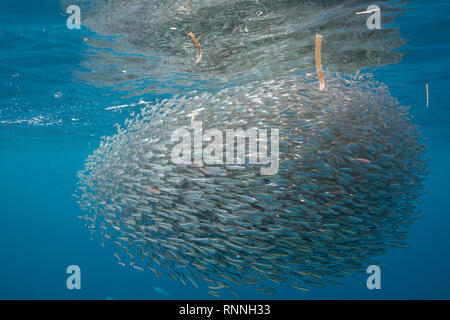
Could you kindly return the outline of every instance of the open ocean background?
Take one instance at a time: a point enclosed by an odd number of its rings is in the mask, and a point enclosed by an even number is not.
[[[82,168],[85,158],[97,148],[101,137],[115,133],[114,124],[123,122],[135,108],[125,108],[112,112],[104,108],[137,102],[141,98],[148,102],[165,97],[164,93],[146,93],[142,96],[126,97],[112,86],[95,86],[74,76],[85,69],[83,62],[91,50],[83,38],[96,36],[84,26],[81,30],[68,30],[59,0],[24,1],[0,0],[0,299],[211,299],[204,287],[185,286],[167,276],[157,279],[153,274],[119,266],[110,247],[101,247],[99,241],[91,241],[88,230],[77,217],[82,213],[73,196],[77,180],[76,172]],[[450,49],[450,3],[445,0],[414,0],[402,5],[406,10],[393,23],[407,43],[397,50],[406,54],[399,63],[363,70],[373,72],[376,79],[385,83],[402,105],[410,105],[415,122],[421,129],[426,147],[430,171],[425,184],[426,192],[421,199],[422,218],[411,225],[407,248],[394,249],[376,259],[383,268],[381,290],[368,290],[366,284],[367,274],[357,274],[343,278],[344,285],[313,289],[308,294],[281,285],[274,296],[267,296],[245,287],[240,290],[242,299],[450,299],[450,101],[449,97]],[[82,274],[82,290],[66,289],[66,267],[73,264],[80,265]],[[430,103],[426,109],[425,83],[429,83]],[[222,298],[235,298],[227,292]]]

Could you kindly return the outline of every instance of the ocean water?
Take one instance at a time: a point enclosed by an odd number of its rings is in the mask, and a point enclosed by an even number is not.
[[[375,259],[382,269],[381,290],[367,290],[365,272],[344,277],[340,286],[312,287],[310,292],[297,291],[284,284],[275,287],[276,294],[268,296],[245,286],[239,288],[240,298],[252,299],[450,299],[450,202],[449,193],[450,133],[449,88],[450,56],[450,4],[443,0],[433,2],[420,0],[381,3],[382,30],[367,30],[364,17],[359,20],[350,13],[364,10],[370,4],[366,1],[350,1],[342,6],[338,2],[282,1],[231,1],[220,11],[213,1],[171,1],[110,1],[72,1],[81,7],[81,29],[68,29],[66,8],[72,3],[68,1],[23,1],[1,0],[0,5],[0,228],[0,299],[216,299],[206,293],[204,284],[199,288],[184,285],[166,276],[157,279],[150,271],[142,272],[118,265],[111,247],[102,247],[97,239],[90,240],[89,230],[77,216],[84,215],[73,196],[77,182],[77,172],[82,169],[86,158],[99,146],[101,137],[115,134],[116,127],[145,105],[177,94],[196,95],[192,90],[211,91],[260,79],[272,79],[294,68],[314,71],[314,34],[318,32],[324,36],[323,65],[332,70],[344,72],[371,72],[376,79],[385,83],[401,105],[410,105],[413,121],[421,130],[430,172],[425,181],[425,192],[420,198],[421,219],[411,224],[407,248],[392,249]],[[81,290],[68,290],[66,267],[77,264],[81,270]],[[202,62],[195,66],[197,51],[186,31],[194,31],[203,47]],[[426,106],[425,83],[429,84],[429,106]],[[257,17],[267,17],[257,25],[251,22]],[[227,292],[221,297],[232,299],[233,295]],[[169,33],[173,25],[179,33]]]

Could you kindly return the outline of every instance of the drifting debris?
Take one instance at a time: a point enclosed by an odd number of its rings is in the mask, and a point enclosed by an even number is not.
[[[189,35],[193,40],[197,48],[198,52],[198,56],[195,64],[198,64],[200,61],[202,57],[202,50],[198,41],[194,34],[191,32],[190,31]]]
[[[319,79],[319,88],[321,91],[324,90],[325,86],[324,77],[322,68],[321,55],[321,50],[322,36],[318,34],[316,34],[315,47],[316,68]]]

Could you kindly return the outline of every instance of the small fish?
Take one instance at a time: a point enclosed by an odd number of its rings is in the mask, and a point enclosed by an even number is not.
[[[132,265],[133,268],[139,271],[144,271],[144,269],[143,268],[136,265]]]
[[[309,292],[309,289],[303,287],[295,286],[289,286],[292,288],[303,291],[308,292]]]
[[[158,194],[158,195],[162,193],[160,190],[153,188],[152,188],[148,189],[148,190],[153,193]]]
[[[355,158],[355,161],[360,161],[358,162],[366,163],[370,164],[371,162],[370,160],[362,158]]]
[[[158,287],[152,287],[157,293],[165,296],[170,296],[170,295],[167,291],[162,288]]]

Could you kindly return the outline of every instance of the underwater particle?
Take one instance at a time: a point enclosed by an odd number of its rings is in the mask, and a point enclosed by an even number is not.
[[[426,84],[426,107],[430,106],[429,105],[429,87],[427,82]]]
[[[315,44],[315,54],[316,68],[319,80],[319,90],[324,90],[325,86],[324,77],[322,68],[321,55],[321,45],[323,37],[321,35],[317,34],[316,33]]]
[[[196,61],[195,64],[198,64],[200,61],[202,57],[202,51],[199,43],[197,39],[193,33],[191,31],[189,34],[190,38],[191,37],[195,44],[197,48],[198,52],[198,56]]]
[[[262,294],[273,294],[273,289],[264,285],[269,281],[275,286],[284,283],[304,289],[335,284],[337,278],[363,270],[367,259],[384,253],[391,248],[404,245],[409,225],[417,216],[415,201],[421,194],[426,167],[419,131],[411,122],[406,109],[399,106],[386,87],[367,75],[348,76],[326,72],[323,76],[327,82],[327,94],[318,91],[315,74],[300,76],[287,75],[266,81],[257,81],[212,92],[205,92],[193,97],[174,97],[153,105],[148,105],[113,136],[103,138],[99,148],[87,158],[84,170],[79,172],[78,203],[87,213],[84,218],[87,226],[103,241],[117,250],[120,262],[129,261],[153,272],[159,277],[162,271],[186,284],[206,283],[214,296],[236,285],[256,286]],[[171,152],[176,143],[171,140],[171,133],[178,128],[190,128],[193,113],[196,121],[203,121],[203,130],[216,129],[222,132],[229,128],[278,128],[281,132],[279,144],[279,171],[273,176],[261,176],[259,165],[178,165],[171,162]]]
[[[54,93],[54,98],[57,99],[61,98],[63,96],[62,92],[58,91],[59,92]]]

